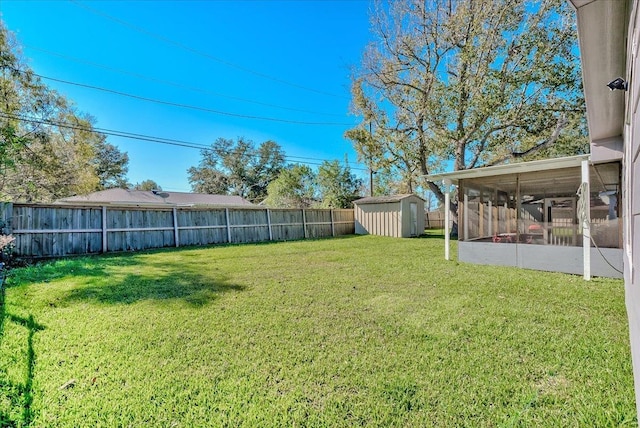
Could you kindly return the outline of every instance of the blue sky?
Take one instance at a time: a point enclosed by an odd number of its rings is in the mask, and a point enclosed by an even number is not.
[[[323,159],[344,161],[346,155],[354,173],[366,179],[367,174],[357,162],[351,143],[343,137],[344,131],[357,124],[359,119],[349,114],[351,69],[359,65],[363,51],[369,39],[369,0],[212,1],[38,1],[0,0],[0,14],[7,27],[15,33],[30,67],[42,76],[125,93],[140,97],[212,110],[218,113],[151,102],[52,80],[42,80],[75,102],[78,109],[96,117],[96,127],[208,145],[218,137],[233,138],[243,136],[257,143],[272,139],[281,145],[292,162],[320,163]],[[130,155],[128,179],[133,183],[152,178],[165,190],[190,191],[186,169],[199,163],[200,152],[194,149],[110,136],[107,140]]]

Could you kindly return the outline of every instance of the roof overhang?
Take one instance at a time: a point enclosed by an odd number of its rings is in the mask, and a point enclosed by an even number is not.
[[[580,51],[590,142],[597,145],[599,141],[622,136],[625,113],[625,91],[620,90],[612,91],[605,85],[619,77],[626,78],[626,35],[630,0],[613,1],[609,0],[568,0],[576,11]]]
[[[445,173],[435,174],[424,176],[426,180],[433,182],[448,180],[453,184],[457,185],[459,180],[504,175],[543,171],[575,167],[579,167],[584,160],[590,160],[590,155],[586,154],[576,156],[539,160],[527,162],[499,165],[481,168],[470,169]]]

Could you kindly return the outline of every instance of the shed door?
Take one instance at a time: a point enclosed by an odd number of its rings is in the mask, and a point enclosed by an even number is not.
[[[418,220],[417,203],[412,202],[411,204],[410,202],[410,235],[413,236],[417,236],[418,234]]]

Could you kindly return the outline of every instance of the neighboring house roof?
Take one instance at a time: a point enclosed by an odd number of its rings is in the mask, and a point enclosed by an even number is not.
[[[138,205],[160,205],[183,206],[244,206],[253,205],[248,201],[239,196],[178,192],[169,192],[158,190],[150,191],[130,190],[117,188],[91,193],[87,195],[68,197],[56,201],[57,204],[93,204],[97,205],[108,204],[115,205],[122,204],[129,205],[133,204]]]
[[[366,204],[372,204],[393,203],[398,202],[409,197],[416,197],[422,200],[425,200],[417,195],[411,194],[402,194],[398,195],[393,195],[373,197],[367,197],[353,201],[355,202],[352,203],[361,205]]]

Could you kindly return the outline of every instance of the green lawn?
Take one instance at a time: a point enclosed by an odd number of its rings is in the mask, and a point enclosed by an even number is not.
[[[0,326],[0,426],[104,427],[293,426],[579,427],[637,425],[622,281],[601,279],[585,282],[578,276],[444,262],[442,237],[399,239],[366,236],[310,241],[174,250],[66,260],[13,271],[8,279]]]

